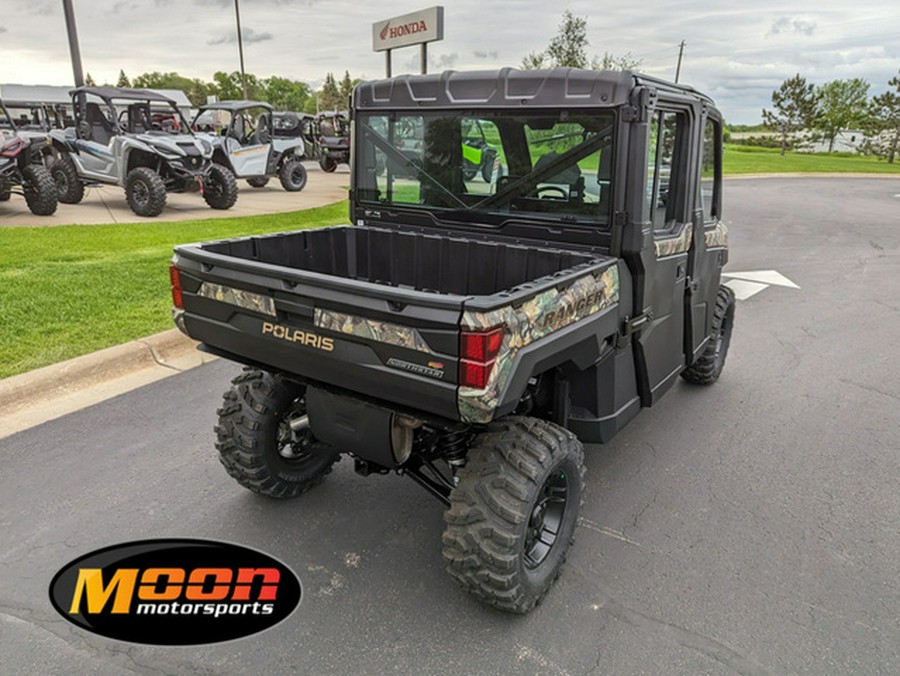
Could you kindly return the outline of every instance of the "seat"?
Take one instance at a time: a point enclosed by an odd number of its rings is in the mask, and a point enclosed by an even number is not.
[[[105,145],[107,145],[114,134],[112,126],[100,107],[98,103],[90,102],[86,104],[86,113],[85,118],[90,128],[90,139],[95,142]]]

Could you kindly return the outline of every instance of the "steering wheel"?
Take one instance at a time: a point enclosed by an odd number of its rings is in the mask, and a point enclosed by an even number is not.
[[[568,200],[568,192],[559,186],[551,185],[546,185],[537,188],[536,193],[537,197],[541,199]]]

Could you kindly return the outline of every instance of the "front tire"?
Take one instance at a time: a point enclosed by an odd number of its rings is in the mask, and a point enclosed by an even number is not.
[[[226,167],[216,164],[212,164],[204,184],[203,197],[207,204],[213,209],[224,210],[230,209],[236,203],[238,192],[236,180],[233,173]]]
[[[491,424],[476,440],[467,455],[467,463],[458,473],[459,482],[451,495],[451,507],[444,513],[443,555],[449,574],[467,591],[483,603],[508,612],[526,613],[539,603],[558,577],[573,538],[582,500],[584,481],[583,447],[572,433],[552,423],[530,417],[509,417]]]
[[[703,351],[693,364],[682,372],[681,376],[687,381],[693,384],[706,385],[714,383],[720,376],[724,366],[733,330],[735,307],[735,298],[734,293],[728,286],[719,286],[712,322],[712,334]]]
[[[50,172],[42,165],[31,164],[22,170],[24,195],[30,211],[34,214],[43,216],[52,215],[57,210],[58,200],[56,185]]]
[[[74,162],[67,156],[63,156],[51,163],[49,169],[57,187],[58,198],[60,202],[67,204],[76,204],[83,200],[84,194],[84,186],[80,179]]]
[[[11,196],[11,189],[9,185],[4,181],[0,178],[0,202],[4,202],[9,200]]]
[[[303,190],[307,182],[307,172],[302,162],[298,159],[291,159],[283,162],[280,169],[279,176],[282,187],[287,191],[294,192]]]
[[[335,171],[338,165],[337,161],[330,157],[326,155],[320,159],[319,163],[322,170],[328,173],[331,173]]]
[[[225,393],[222,407],[218,411],[219,421],[215,429],[220,460],[228,473],[244,487],[267,497],[283,499],[297,497],[322,481],[340,455],[334,448],[314,439],[308,428],[293,431],[289,422],[305,415],[305,387],[270,373],[246,367],[243,372],[233,380],[231,389]]]
[[[162,178],[153,170],[147,167],[136,167],[127,174],[125,187],[126,199],[130,207],[135,214],[146,217],[154,217],[159,215],[164,209],[166,202],[166,189]]]

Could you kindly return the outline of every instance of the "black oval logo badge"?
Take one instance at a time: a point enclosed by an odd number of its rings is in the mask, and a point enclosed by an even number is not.
[[[50,601],[63,617],[86,630],[112,639],[155,645],[192,645],[220,642],[248,636],[272,627],[288,617],[300,603],[302,586],[295,573],[283,563],[264,553],[235,544],[197,539],[156,539],[130,542],[97,550],[72,561],[56,574],[50,585]]]

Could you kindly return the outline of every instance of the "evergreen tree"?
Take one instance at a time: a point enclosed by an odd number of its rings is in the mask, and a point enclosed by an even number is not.
[[[781,155],[784,155],[788,142],[796,133],[811,128],[817,114],[817,98],[814,87],[798,74],[793,77],[784,81],[779,89],[772,92],[773,110],[763,109],[762,114],[764,123],[779,134],[780,139]]]
[[[340,83],[339,88],[340,94],[346,105],[358,80],[351,80],[349,73],[350,72],[345,70],[344,76]]]
[[[85,77],[84,83],[88,86],[96,86],[96,82],[95,81],[89,72],[88,72]]]
[[[319,93],[319,106],[321,110],[337,111],[342,109],[346,106],[346,101],[342,96],[332,73],[327,73],[323,86]]]
[[[116,86],[120,88],[131,88],[131,83],[129,79],[124,72],[124,70],[120,70],[120,71]]]

